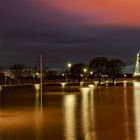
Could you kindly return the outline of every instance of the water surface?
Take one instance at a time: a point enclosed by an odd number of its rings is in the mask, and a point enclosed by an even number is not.
[[[39,91],[34,89],[33,87],[20,88],[5,88],[1,90],[0,95],[0,140],[65,140],[140,140],[140,87],[138,82],[132,86],[125,86],[103,87],[97,87],[87,92],[87,89],[83,89],[76,92],[43,92],[43,101],[41,106]]]

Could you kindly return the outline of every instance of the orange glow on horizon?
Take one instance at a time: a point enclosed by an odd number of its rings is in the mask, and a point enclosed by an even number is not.
[[[97,24],[100,25],[119,25],[136,26],[140,26],[140,2],[139,0],[113,0],[115,1],[109,0],[99,0],[101,1],[95,0],[76,0],[78,1],[72,0],[48,0],[47,3],[48,6],[59,11],[65,12],[70,14],[72,15],[76,15],[83,18],[82,23],[80,24],[91,25]],[[44,4],[45,1],[46,0],[42,0]]]

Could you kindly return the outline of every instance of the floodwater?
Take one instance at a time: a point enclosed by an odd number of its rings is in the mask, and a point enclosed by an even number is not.
[[[43,92],[42,103],[40,97],[39,90],[29,88],[7,88],[1,89],[0,94],[0,140],[140,140],[140,83],[136,82],[131,86],[121,86],[107,87],[83,88],[76,92]]]

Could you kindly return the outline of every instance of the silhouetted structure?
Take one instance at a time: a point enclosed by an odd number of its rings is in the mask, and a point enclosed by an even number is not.
[[[140,76],[140,52],[138,52],[137,55],[135,68],[134,76]]]

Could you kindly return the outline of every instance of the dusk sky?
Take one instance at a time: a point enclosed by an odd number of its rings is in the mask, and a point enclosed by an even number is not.
[[[93,58],[99,56],[112,57],[119,58],[129,65],[134,64],[136,58],[136,54],[140,49],[140,0],[0,0],[0,66],[5,67],[14,64],[18,63],[23,64],[30,66],[34,66],[38,65],[39,54],[42,54],[45,66],[58,67],[64,66],[68,61],[75,62],[87,62]]]

